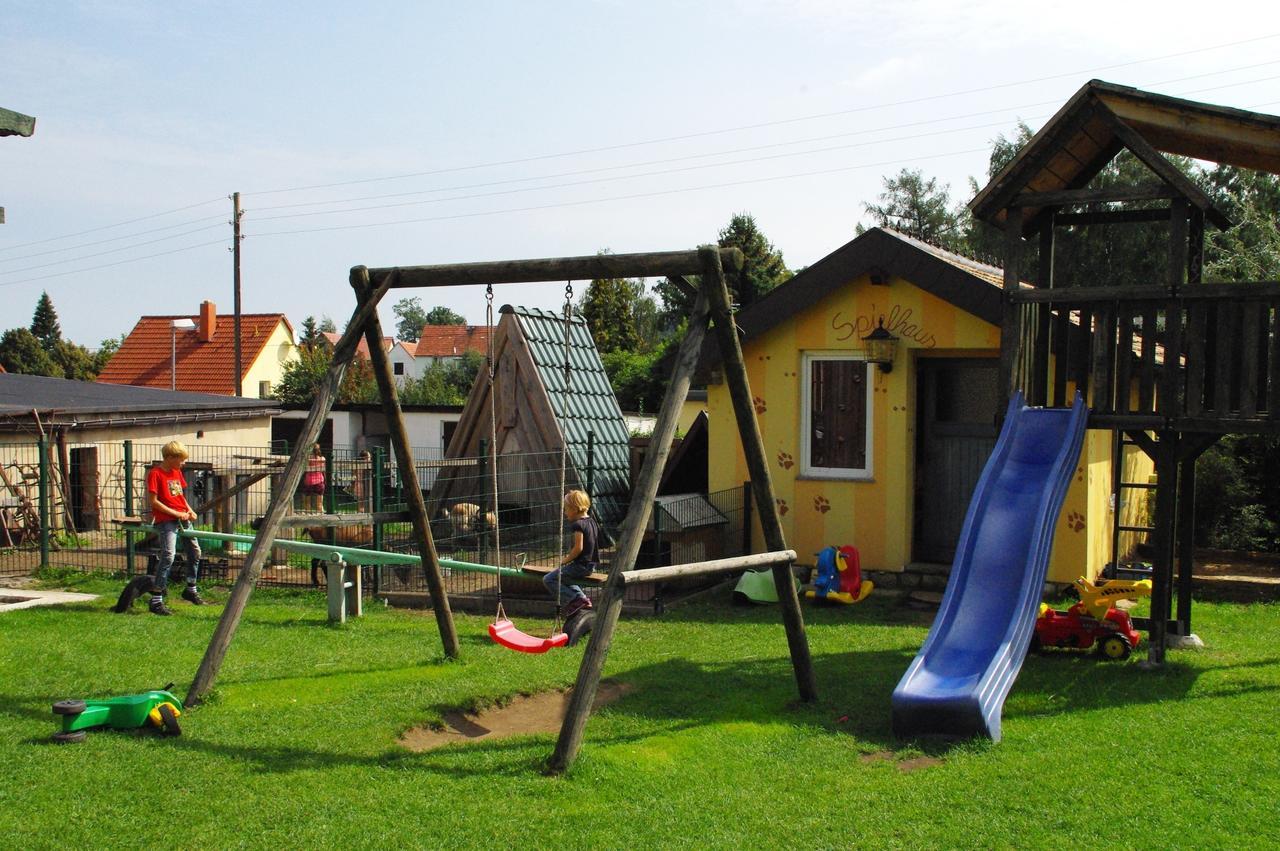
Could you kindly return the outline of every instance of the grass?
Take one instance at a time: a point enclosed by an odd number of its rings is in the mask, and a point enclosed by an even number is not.
[[[853,609],[805,609],[821,700],[798,706],[783,633],[771,608],[741,609],[713,601],[620,625],[606,671],[635,690],[591,719],[580,759],[568,777],[555,778],[539,771],[555,740],[545,735],[412,754],[395,744],[400,733],[458,706],[479,706],[572,683],[581,650],[526,657],[490,645],[483,617],[458,615],[464,659],[444,661],[431,614],[369,607],[367,617],[339,628],[327,625],[320,593],[269,589],[255,591],[210,702],[184,715],[184,736],[165,740],[151,733],[94,732],[79,746],[47,744],[56,724],[48,705],[57,698],[130,693],[176,681],[183,696],[221,609],[181,607],[172,619],[110,614],[118,582],[63,576],[62,585],[109,595],[89,604],[21,610],[0,615],[0,791],[0,833],[11,848],[176,845],[183,847],[487,847],[499,843],[533,848],[694,847],[1260,847],[1280,844],[1280,716],[1273,710],[1280,684],[1280,605],[1199,604],[1196,626],[1209,648],[1174,652],[1163,671],[1140,671],[1141,651],[1126,663],[1103,663],[1088,655],[1059,651],[1029,659],[1005,708],[1004,742],[921,747],[894,742],[889,731],[889,694],[927,633],[928,618],[877,596]],[[908,772],[921,755],[939,760]]]

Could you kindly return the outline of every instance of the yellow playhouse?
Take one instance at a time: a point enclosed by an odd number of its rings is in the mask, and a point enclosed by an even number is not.
[[[808,564],[824,546],[851,544],[860,550],[862,569],[900,575],[898,585],[941,589],[974,487],[996,439],[997,382],[1003,270],[946,251],[886,228],[869,230],[800,273],[737,316],[758,421],[769,460],[786,540]],[[1120,488],[1120,517],[1112,509],[1117,463],[1124,483],[1145,484],[1152,466],[1144,453],[1114,444],[1111,431],[1089,431],[1058,523],[1048,581],[1069,584],[1082,575],[1094,578],[1115,553],[1125,560],[1144,535],[1148,491],[1138,486]],[[736,487],[749,477],[739,441],[715,439],[737,434],[729,393],[713,366],[708,376],[709,490]]]

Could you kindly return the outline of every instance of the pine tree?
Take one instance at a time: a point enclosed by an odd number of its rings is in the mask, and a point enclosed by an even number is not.
[[[61,338],[61,331],[56,312],[47,291],[42,293],[35,310],[30,329],[31,333],[39,340],[45,351],[52,352]]]

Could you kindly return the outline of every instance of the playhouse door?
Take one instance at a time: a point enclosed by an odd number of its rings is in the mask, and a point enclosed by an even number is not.
[[[921,358],[917,360],[917,426],[913,558],[914,562],[951,563],[970,498],[997,437],[995,425],[998,360],[992,359],[939,359]]]

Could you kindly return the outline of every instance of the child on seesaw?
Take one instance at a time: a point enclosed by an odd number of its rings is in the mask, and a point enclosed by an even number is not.
[[[553,597],[558,597],[566,622],[580,611],[592,609],[592,603],[580,586],[573,584],[587,577],[598,567],[599,555],[598,545],[600,528],[596,520],[588,514],[591,502],[589,496],[581,490],[571,490],[565,496],[563,502],[564,516],[568,522],[572,541],[569,551],[561,560],[558,568],[544,576],[544,583]]]

